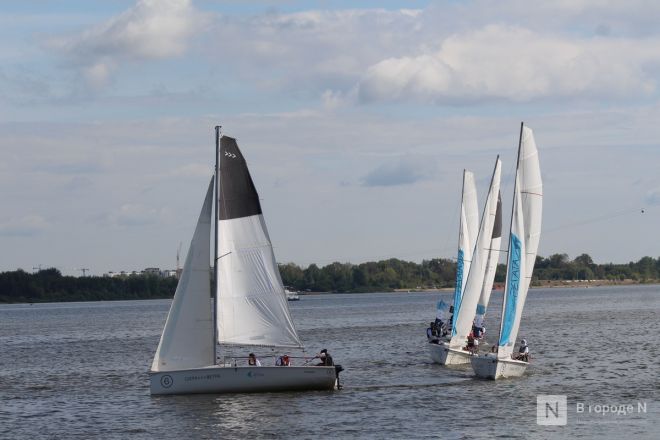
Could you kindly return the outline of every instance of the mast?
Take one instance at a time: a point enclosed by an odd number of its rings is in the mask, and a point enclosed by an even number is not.
[[[504,282],[508,281],[508,275],[511,247],[511,233],[516,197],[516,192],[518,181],[518,171],[520,163],[520,159],[524,122],[521,122],[520,128],[519,143],[517,157],[516,170],[514,176],[514,183],[511,214],[508,243],[507,258],[507,275]],[[505,283],[502,304],[500,328],[497,340],[498,346],[501,338],[504,320],[504,314],[506,302],[506,293],[508,293],[507,285]]]
[[[214,365],[217,361],[217,302],[218,280],[218,267],[217,263],[218,257],[219,238],[218,234],[219,210],[219,161],[220,157],[219,150],[219,143],[221,126],[215,126],[215,198],[214,202],[215,208],[214,227],[214,248],[213,263],[214,279],[212,289],[213,287],[213,308],[212,312],[213,316],[213,331],[212,335],[213,339],[213,359]]]

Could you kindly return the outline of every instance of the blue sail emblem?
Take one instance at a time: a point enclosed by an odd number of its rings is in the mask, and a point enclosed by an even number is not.
[[[460,248],[458,252],[457,265],[456,280],[454,298],[452,326],[452,336],[456,335],[457,332],[456,325],[458,314],[460,308],[462,297],[462,286],[464,263],[464,251]]]
[[[521,281],[521,260],[522,256],[521,249],[522,245],[520,240],[515,234],[511,233],[510,244],[509,267],[509,273],[504,314],[502,320],[502,329],[498,346],[506,346],[510,341],[510,336],[513,329],[516,313],[520,281]]]

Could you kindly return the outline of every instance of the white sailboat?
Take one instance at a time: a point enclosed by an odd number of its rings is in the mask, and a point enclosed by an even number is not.
[[[513,359],[512,355],[516,341],[522,313],[534,267],[540,238],[542,211],[542,183],[538,153],[532,130],[521,124],[510,233],[507,266],[507,273],[500,330],[498,341],[497,352],[472,358],[471,363],[475,374],[482,378],[497,379],[501,377],[517,377],[523,375],[529,362]]]
[[[475,327],[480,328],[481,338],[485,329],[484,321],[492,290],[500,255],[502,224],[501,193],[499,193],[498,198],[496,215],[492,235],[490,247],[488,253],[486,268],[486,272],[481,292],[477,306],[474,323]]]
[[[286,298],[257,194],[244,158],[234,138],[222,136],[216,126],[216,177],[209,186],[182,273],[150,371],[150,388],[152,394],[220,393],[334,389],[339,375],[333,366],[258,366],[238,365],[236,361],[217,364],[216,343],[224,345],[297,348],[302,346],[289,312]],[[214,281],[212,286],[209,263],[212,224],[215,232],[214,267]],[[213,200],[216,214],[212,222]]]
[[[471,353],[463,349],[465,345],[473,324],[477,305],[484,281],[492,235],[497,211],[501,172],[501,160],[497,157],[485,204],[472,255],[470,267],[465,283],[464,292],[458,301],[455,299],[451,338],[448,342],[442,342],[438,344],[432,343],[428,344],[431,357],[434,362],[444,365],[466,364],[470,362]],[[460,264],[456,270],[460,273]],[[459,244],[459,260],[461,255]],[[459,280],[457,275],[457,289]]]
[[[287,287],[285,287],[285,291],[286,299],[289,301],[299,301],[300,299],[299,293],[295,290],[291,290]]]
[[[453,325],[450,321],[450,317],[456,316],[456,311],[459,309],[470,267],[479,224],[477,193],[474,175],[471,171],[464,169],[462,186],[460,212],[455,286],[452,307],[442,299],[437,302],[436,311],[436,322],[440,322],[443,329],[450,326],[445,332],[453,332]],[[439,337],[429,341],[429,352],[433,362],[444,364],[445,357],[437,342],[444,341],[444,335],[439,335]]]

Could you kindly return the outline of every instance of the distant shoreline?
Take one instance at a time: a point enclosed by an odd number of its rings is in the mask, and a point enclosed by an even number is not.
[[[622,281],[602,280],[542,280],[531,286],[530,289],[559,288],[584,288],[610,286],[654,285],[660,285],[660,280],[650,280],[643,282],[630,279],[626,279]],[[408,289],[404,288],[385,291],[369,291],[333,292],[329,291],[323,292],[299,292],[301,296],[312,295],[340,294],[385,293],[412,293],[435,292],[450,292],[454,291],[454,287],[444,287],[442,288],[412,288]],[[504,283],[496,283],[492,290],[501,291],[504,289]]]
[[[551,288],[584,288],[610,286],[652,285],[660,285],[660,280],[637,281],[630,279],[626,279],[621,281],[603,280],[542,280],[530,286],[530,289]],[[394,289],[395,292],[422,292],[445,291],[454,291],[453,287],[449,288],[427,289]],[[504,283],[496,283],[492,289],[500,291],[504,289]]]
[[[623,280],[546,280],[538,281],[529,288],[532,289],[571,288],[569,289],[615,286],[654,285],[660,285],[660,280],[656,279],[644,281],[639,281],[631,279],[625,279]],[[446,292],[453,292],[454,287],[443,287],[441,288],[422,288],[398,289],[374,291],[353,291],[347,292],[325,291],[299,291],[300,296],[325,295],[359,294],[374,293],[423,293]],[[116,301],[162,299],[171,299],[173,296],[154,296],[141,298],[139,297],[127,298],[123,297],[115,298],[107,298],[91,299],[87,300],[79,298],[75,298],[59,300],[54,300],[50,298],[40,301],[8,301],[4,298],[0,299],[0,304],[41,304],[50,303]],[[495,283],[493,287],[493,291],[502,291],[504,288],[504,283]]]

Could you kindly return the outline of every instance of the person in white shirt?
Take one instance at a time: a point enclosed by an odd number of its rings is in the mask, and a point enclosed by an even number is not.
[[[258,358],[257,359],[254,353],[250,353],[248,357],[248,365],[250,366],[254,366],[261,367],[261,363]]]
[[[515,358],[517,360],[521,360],[527,362],[528,362],[529,356],[529,347],[528,347],[526,339],[522,339],[520,345],[519,350]]]

